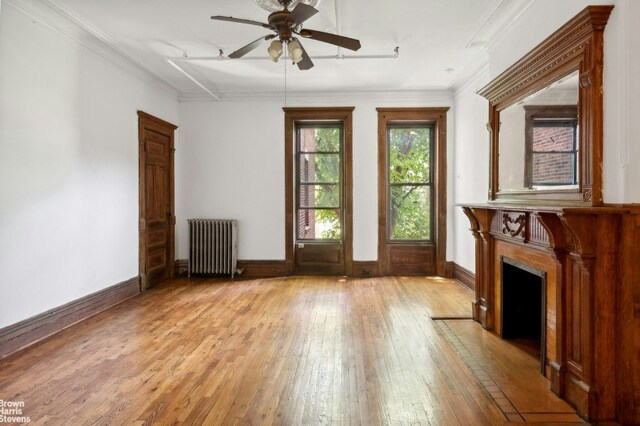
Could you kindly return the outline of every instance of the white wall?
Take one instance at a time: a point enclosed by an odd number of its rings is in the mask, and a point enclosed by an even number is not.
[[[475,93],[489,82],[488,68],[485,68],[479,72],[457,92],[454,99],[455,117],[455,137],[453,155],[449,162],[455,177],[453,181],[454,203],[483,203],[487,201],[489,178],[489,134],[486,127],[488,119],[488,110],[487,101]],[[448,231],[453,237],[453,255],[448,259],[454,261],[459,265],[473,272],[475,259],[475,244],[474,239],[469,229],[469,223],[460,206],[453,206],[453,219],[450,223]]]
[[[536,0],[489,48],[489,75],[485,83],[498,75],[589,4],[616,4],[605,31],[605,63],[604,94],[605,121],[604,146],[604,198],[606,203],[640,203],[640,168],[636,166],[640,159],[640,148],[637,133],[632,126],[636,117],[640,115],[640,83],[636,76],[640,74],[640,25],[640,2],[633,0],[601,1],[579,0]],[[482,190],[485,195],[488,187],[488,164],[470,165],[468,151],[477,149],[477,141],[488,141],[487,131],[480,130],[480,123],[486,123],[488,105],[486,101],[482,102],[474,93],[483,84],[471,84],[457,91],[455,96],[456,118],[455,162],[456,174],[455,200],[459,203],[486,201],[486,194],[480,201],[476,195]],[[456,240],[456,246],[453,261],[473,271],[473,238],[468,230],[468,222],[462,213],[456,213],[452,227]],[[488,142],[482,144],[487,150],[484,158],[488,158]]]
[[[141,109],[177,124],[177,98],[175,94],[132,75],[68,36],[4,3],[0,17],[0,200],[0,327],[16,322],[138,275],[138,171],[137,110]]]
[[[184,103],[180,105],[181,143],[176,152],[177,258],[188,258],[186,219],[196,217],[239,218],[239,258],[244,259],[285,259],[284,200],[284,117],[282,101],[266,101],[257,98],[224,102]],[[353,188],[354,260],[377,260],[377,107],[450,106],[451,100],[450,93],[439,93],[418,97],[414,95],[407,99],[407,93],[392,93],[375,97],[367,94],[337,95],[322,94],[322,98],[314,97],[289,99],[288,106],[355,106],[353,117]],[[449,143],[452,147],[453,115],[451,111],[448,115]],[[452,254],[452,241],[449,237],[448,250]]]

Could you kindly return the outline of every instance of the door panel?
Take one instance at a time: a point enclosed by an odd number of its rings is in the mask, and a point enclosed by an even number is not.
[[[296,249],[296,258],[295,268],[297,274],[330,275],[340,275],[344,274],[344,250],[342,244],[322,243],[298,243]]]
[[[174,269],[174,228],[175,222],[173,200],[173,141],[175,126],[139,111],[140,165],[140,169],[145,171],[140,176],[140,214],[141,218],[140,235],[140,263],[143,288],[149,288],[165,280],[173,277]]]
[[[432,245],[424,245],[424,246],[410,245],[405,246],[397,244],[387,246],[387,273],[391,275],[433,275],[436,269],[435,260],[435,247]]]

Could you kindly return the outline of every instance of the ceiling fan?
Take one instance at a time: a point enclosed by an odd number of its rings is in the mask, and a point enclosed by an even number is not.
[[[338,35],[310,29],[302,29],[302,24],[318,12],[315,8],[302,2],[298,3],[292,11],[287,10],[289,6],[294,0],[276,0],[284,8],[268,15],[268,23],[263,23],[256,21],[223,16],[212,16],[211,20],[215,20],[240,23],[259,26],[273,31],[276,33],[264,36],[231,53],[228,58],[239,58],[254,50],[265,42],[274,39],[268,49],[269,56],[275,63],[282,56],[283,44],[287,44],[290,57],[300,70],[307,70],[313,67],[313,63],[298,39],[294,35],[331,44],[356,51],[362,47],[359,40]]]

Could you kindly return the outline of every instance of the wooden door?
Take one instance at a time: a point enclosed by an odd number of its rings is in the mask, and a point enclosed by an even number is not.
[[[142,290],[147,289],[174,276],[174,229],[175,225],[174,204],[174,172],[173,168],[174,146],[174,133],[176,126],[139,111],[139,160],[140,220],[139,229],[140,249],[140,273]]]

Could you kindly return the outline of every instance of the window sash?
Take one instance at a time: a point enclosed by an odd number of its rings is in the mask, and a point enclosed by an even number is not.
[[[434,168],[434,153],[435,125],[430,123],[419,123],[414,122],[408,123],[388,124],[387,128],[386,153],[386,169],[387,173],[386,180],[387,215],[386,228],[386,238],[388,243],[421,243],[434,241],[434,227],[435,221],[433,216],[434,212],[434,184],[433,180]],[[393,165],[391,163],[391,132],[395,129],[429,129],[429,142],[428,146],[429,154],[429,160],[427,177],[427,181],[401,181],[391,182],[390,172]],[[391,220],[392,216],[392,188],[397,188],[400,187],[423,187],[428,188],[429,196],[427,201],[428,227],[428,238],[417,238],[413,239],[403,238],[394,238]]]
[[[295,183],[296,187],[295,196],[295,206],[296,210],[295,223],[295,240],[309,242],[341,242],[344,237],[344,211],[343,207],[344,199],[343,189],[344,169],[343,157],[344,141],[344,127],[343,122],[304,122],[295,124]],[[321,155],[338,155],[338,175],[336,181],[315,181],[302,180],[301,167],[303,156],[316,154]],[[305,237],[308,231],[301,226],[301,218],[307,220],[313,215],[315,226],[317,215],[313,212],[334,211],[338,220],[337,227],[339,238],[322,238],[314,234],[313,238]],[[338,129],[338,150],[301,150],[301,131],[305,129]],[[305,187],[334,187],[338,189],[337,204],[321,205],[315,205],[315,199],[311,202],[302,200],[301,194]]]

